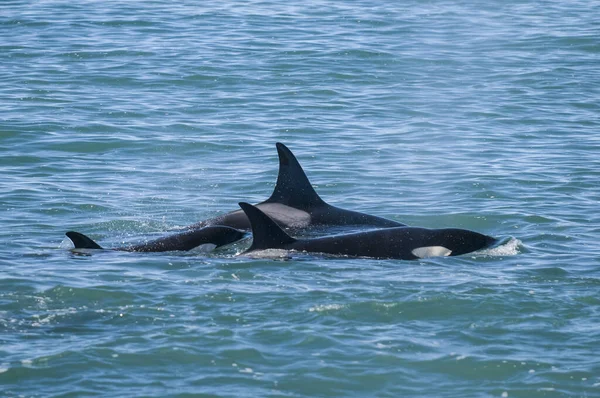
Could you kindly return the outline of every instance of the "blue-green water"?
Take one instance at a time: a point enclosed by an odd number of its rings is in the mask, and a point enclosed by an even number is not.
[[[0,4],[0,381],[0,395],[34,397],[100,396],[339,397],[600,397],[600,6],[594,1],[512,1],[488,3],[473,1],[312,1],[288,5],[273,1],[5,1]],[[153,238],[236,207],[239,201],[261,202],[271,194],[277,171],[276,141],[284,142],[294,151],[320,195],[331,204],[421,226],[469,228],[504,239],[500,248],[479,255],[408,262],[300,256],[288,261],[239,257],[241,245],[217,254],[103,252],[88,257],[71,254],[63,233],[70,229],[89,234],[107,247]]]

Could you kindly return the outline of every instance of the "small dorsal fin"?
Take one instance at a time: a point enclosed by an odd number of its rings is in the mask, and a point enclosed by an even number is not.
[[[66,235],[73,243],[76,249],[104,249],[90,238],[80,233],[72,231],[66,232]]]
[[[287,244],[297,241],[291,237],[263,212],[254,206],[244,202],[240,202],[239,205],[245,213],[249,220],[251,225],[253,237],[253,242],[248,251],[280,248]]]
[[[302,208],[318,205],[322,205],[326,203],[321,199],[312,186],[301,166],[292,152],[283,143],[276,143],[279,159],[279,171],[275,188],[271,196],[265,203],[279,203],[295,207]]]

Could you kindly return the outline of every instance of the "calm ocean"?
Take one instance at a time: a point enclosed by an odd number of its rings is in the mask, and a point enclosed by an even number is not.
[[[192,1],[2,0],[0,10],[0,397],[600,397],[600,3],[593,1],[349,1]],[[414,261],[358,259],[302,255],[283,260],[238,256],[248,242],[214,253],[129,253],[106,251],[87,256],[73,254],[64,233],[70,229],[86,233],[108,248],[155,238],[237,207],[238,201],[259,202],[271,195],[278,171],[276,141],[285,143],[296,155],[321,197],[331,204],[417,226],[467,228],[501,238],[501,246],[475,255]]]

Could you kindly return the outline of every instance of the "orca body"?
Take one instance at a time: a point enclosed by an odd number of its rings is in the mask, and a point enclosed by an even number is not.
[[[214,248],[229,244],[241,239],[245,234],[244,232],[233,228],[222,226],[212,226],[167,236],[142,244],[123,247],[112,249],[113,250],[133,252],[156,252],[179,251],[187,251],[203,245],[210,245]],[[104,249],[90,238],[78,232],[69,231],[65,234],[73,243],[76,249]]]
[[[391,220],[358,212],[338,208],[328,204],[319,197],[293,153],[282,143],[276,143],[279,159],[279,171],[275,188],[270,198],[256,205],[262,211],[275,221],[282,228],[298,232],[305,231],[312,228],[330,228],[342,226],[360,226],[372,228],[384,228],[404,226],[404,224]],[[187,229],[195,229],[213,225],[224,225],[246,231],[250,231],[250,223],[245,213],[238,210],[191,225]]]
[[[452,228],[444,229],[430,229],[405,226],[310,239],[296,239],[291,237],[263,212],[259,208],[246,203],[240,203],[240,206],[249,218],[253,235],[253,243],[246,253],[262,250],[273,249],[293,250],[303,252],[385,259],[396,259],[411,260],[435,256],[457,256],[486,248],[496,243],[496,239],[473,231]]]

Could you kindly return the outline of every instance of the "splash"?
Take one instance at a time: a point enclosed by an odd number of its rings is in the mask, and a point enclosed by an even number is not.
[[[480,253],[489,256],[513,256],[519,254],[523,245],[523,244],[520,240],[513,237],[510,237],[507,241],[495,247],[487,249],[480,251]]]
[[[66,237],[65,236],[59,245],[59,249],[71,250],[75,248],[75,247],[70,239]]]
[[[309,307],[309,312],[318,312],[333,311],[342,309],[344,306],[340,304],[329,304],[325,305],[317,305],[310,308]]]
[[[203,254],[212,252],[216,247],[216,244],[207,243],[198,246],[188,251],[192,254]]]
[[[245,256],[256,259],[268,259],[283,260],[287,260],[291,259],[290,251],[281,249],[267,249],[263,250],[259,250],[248,253],[241,253]]]

